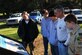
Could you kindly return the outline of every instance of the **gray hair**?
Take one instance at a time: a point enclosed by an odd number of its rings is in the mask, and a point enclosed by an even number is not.
[[[64,12],[64,10],[63,6],[60,5],[56,7],[56,10],[60,10],[60,11]]]

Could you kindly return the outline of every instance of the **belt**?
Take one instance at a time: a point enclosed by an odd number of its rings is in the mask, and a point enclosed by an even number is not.
[[[65,43],[67,41],[58,41],[61,43]]]

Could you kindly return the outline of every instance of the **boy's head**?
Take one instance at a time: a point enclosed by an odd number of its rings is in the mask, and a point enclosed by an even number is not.
[[[42,13],[44,17],[48,17],[49,15],[49,13],[47,9],[43,9]]]
[[[65,21],[68,28],[72,29],[76,26],[74,25],[77,24],[77,17],[76,19],[75,15],[71,14],[69,14],[65,17],[64,21]]]

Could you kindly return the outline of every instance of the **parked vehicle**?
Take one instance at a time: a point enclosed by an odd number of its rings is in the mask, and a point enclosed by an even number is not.
[[[21,19],[22,19],[21,14],[22,13],[13,13],[13,15],[12,13],[6,21],[6,24],[10,25],[14,24],[18,24]]]
[[[66,11],[65,9],[65,14],[72,13],[77,17],[78,23],[82,23],[82,10],[80,9],[67,9]]]
[[[31,12],[29,17],[35,21],[35,22],[40,23],[41,23],[41,21],[43,17],[39,11],[33,11]]]

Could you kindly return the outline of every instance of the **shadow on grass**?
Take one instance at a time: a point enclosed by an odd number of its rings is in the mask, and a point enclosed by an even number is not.
[[[14,25],[10,25],[5,24],[1,25],[0,24],[0,29],[9,28],[11,27],[14,28],[18,27],[18,24]]]

